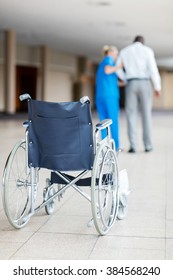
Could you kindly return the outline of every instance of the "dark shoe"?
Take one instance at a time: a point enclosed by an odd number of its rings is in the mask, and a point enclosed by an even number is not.
[[[154,149],[150,148],[147,148],[146,147],[145,152],[150,152]]]
[[[128,151],[128,153],[136,153],[136,150],[134,148],[130,148]]]

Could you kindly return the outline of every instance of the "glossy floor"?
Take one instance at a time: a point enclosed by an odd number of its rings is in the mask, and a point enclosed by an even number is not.
[[[34,216],[24,228],[19,230],[13,229],[9,224],[4,213],[1,198],[0,201],[0,259],[24,260],[32,259],[45,260],[43,259],[76,260],[76,259],[129,260],[133,259],[140,260],[156,260],[173,259],[173,161],[173,113],[169,112],[153,112],[153,138],[154,148],[153,152],[145,153],[142,143],[140,119],[138,125],[138,150],[136,154],[129,154],[125,151],[129,148],[126,131],[126,121],[123,112],[120,117],[121,130],[120,132],[121,138],[121,144],[125,149],[119,156],[119,161],[120,169],[127,168],[130,185],[133,190],[129,197],[129,211],[127,217],[123,220],[116,222],[114,226],[106,236],[99,237],[94,227],[87,227],[87,223],[91,217],[91,213],[90,204],[82,197],[72,189],[67,191],[64,198],[61,202],[57,202],[57,208],[54,214],[50,216],[46,215],[44,209]],[[0,169],[1,183],[4,165],[9,152],[16,141],[24,137],[24,130],[22,127],[22,119],[6,120],[0,119],[0,126],[1,143],[0,148]],[[97,116],[94,113],[94,124],[97,120]]]

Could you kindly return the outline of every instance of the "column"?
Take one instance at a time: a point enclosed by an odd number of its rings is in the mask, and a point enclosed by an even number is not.
[[[94,89],[95,91],[94,84],[94,80],[95,82],[94,75],[94,70],[93,63],[85,57],[78,57],[77,60],[77,80],[75,85],[74,86],[74,100],[79,100],[81,97],[86,95],[87,96],[90,98],[91,106],[92,108],[94,105]]]
[[[83,88],[82,80],[82,76],[85,70],[86,58],[81,56],[79,57],[77,57],[77,73],[76,82],[74,84],[73,97],[74,101],[78,101],[82,96]]]
[[[5,91],[5,112],[11,114],[15,113],[16,107],[16,59],[16,36],[15,31],[11,30],[9,30],[5,32],[5,46],[4,67],[5,81],[4,85]]]
[[[46,46],[42,46],[41,49],[41,71],[42,75],[41,80],[41,90],[42,100],[46,100],[46,98],[48,95],[48,74],[49,58],[49,48]]]

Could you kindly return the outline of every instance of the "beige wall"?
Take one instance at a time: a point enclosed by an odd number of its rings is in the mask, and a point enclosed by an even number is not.
[[[40,48],[38,47],[29,47],[26,45],[20,45],[18,44],[16,48],[16,64],[19,65],[36,66],[40,66]]]
[[[71,55],[60,53],[54,50],[51,50],[50,55],[50,61],[48,75],[48,91],[46,95],[45,99],[49,101],[61,102],[72,101],[73,99],[72,87],[74,82],[76,78],[76,64],[77,62],[76,57]]]
[[[69,54],[61,53],[55,50],[50,50],[50,58],[48,70],[48,89],[45,98],[50,101],[71,101],[73,97],[72,93],[72,89],[73,83],[76,79],[77,71],[77,58],[74,56]],[[41,100],[41,62],[40,47],[31,47],[24,45],[17,45],[16,52],[16,64],[19,65],[34,66],[38,68],[37,87],[37,98]],[[173,109],[173,73],[164,70],[160,71],[162,82],[162,95],[160,99],[154,98],[153,103],[153,108],[169,109]],[[0,41],[0,111],[4,111],[4,79],[3,56],[3,45]],[[92,97],[92,89],[90,84],[84,81],[83,87],[83,91],[82,95],[87,95],[91,98],[91,102],[93,102]]]
[[[45,99],[49,101],[72,101],[72,83],[75,78],[76,72],[76,57],[68,54],[60,53],[54,50],[49,50],[50,54],[50,59],[48,67],[48,85],[46,94]],[[21,45],[17,47],[17,64],[34,66],[38,67],[37,91],[37,98],[40,99],[41,97],[41,71],[40,67],[41,63],[40,59],[41,57],[40,48],[36,47],[34,48]]]
[[[171,72],[169,71],[164,70],[160,71],[160,72],[162,84],[161,98],[154,98],[154,102],[153,107],[159,109],[173,109],[173,71]]]
[[[73,97],[72,96],[72,82],[71,75],[68,73],[63,73],[58,71],[54,69],[50,69],[49,71],[48,78],[48,92],[46,97],[45,95],[45,100],[55,102],[65,102],[72,101]]]
[[[72,101],[72,85],[75,79],[76,75],[76,57],[68,54],[60,53],[54,50],[50,50],[50,59],[48,69],[48,86],[47,93],[44,99],[51,101]],[[40,47],[31,47],[24,45],[17,45],[16,52],[16,65],[29,66],[34,66],[38,68],[37,87],[37,98],[41,100],[41,58]],[[4,76],[3,71],[4,73],[3,60],[3,51],[2,53],[3,46],[0,42],[0,111],[4,111],[5,106],[4,101]]]

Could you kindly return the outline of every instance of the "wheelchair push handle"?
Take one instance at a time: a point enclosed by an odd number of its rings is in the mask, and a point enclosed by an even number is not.
[[[27,93],[23,94],[19,96],[20,101],[22,101],[26,100],[31,99],[31,96]]]
[[[89,103],[90,101],[89,97],[87,96],[82,96],[84,97],[80,98],[80,101],[83,105],[85,103]]]

